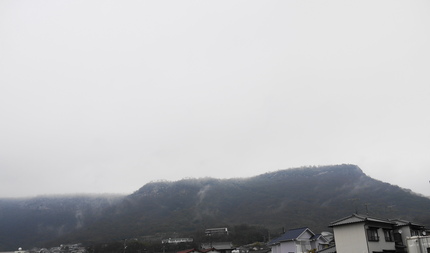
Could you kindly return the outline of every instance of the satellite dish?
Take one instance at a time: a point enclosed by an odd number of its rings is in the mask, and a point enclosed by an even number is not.
[[[402,230],[401,229],[397,231],[399,232],[397,233],[402,234]]]
[[[426,231],[423,231],[422,234],[423,235],[425,236],[426,235]]]

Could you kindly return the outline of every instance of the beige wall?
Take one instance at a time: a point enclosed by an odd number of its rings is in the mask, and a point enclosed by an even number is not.
[[[395,243],[393,242],[386,242],[385,239],[384,233],[382,228],[379,228],[378,231],[379,241],[375,242],[370,241],[368,242],[369,248],[369,252],[377,251],[390,250],[395,250]]]
[[[364,223],[355,223],[357,224],[352,224],[345,226],[337,226],[333,228],[336,246],[337,253],[366,253],[368,252],[366,235],[364,227]]]

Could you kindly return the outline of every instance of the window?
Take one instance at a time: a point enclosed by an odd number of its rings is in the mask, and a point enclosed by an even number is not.
[[[401,234],[399,232],[395,232],[397,233],[394,233],[394,236],[395,244],[399,246],[403,246],[403,242]]]
[[[393,231],[390,229],[385,229],[383,230],[384,234],[385,240],[387,242],[393,242],[394,240]]]
[[[420,234],[418,230],[415,230],[411,229],[411,236],[419,236]]]
[[[379,241],[378,230],[377,228],[369,228],[367,231],[368,240],[371,241]]]

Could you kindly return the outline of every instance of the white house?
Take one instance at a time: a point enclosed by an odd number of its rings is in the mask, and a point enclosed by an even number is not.
[[[352,215],[341,219],[331,223],[331,227],[333,228],[336,245],[336,251],[339,253],[362,253],[366,252],[370,253],[387,252],[396,252],[393,232],[394,222],[387,220],[354,214]]]
[[[391,220],[396,223],[395,227],[394,228],[394,236],[396,248],[397,252],[406,252],[410,251],[407,247],[407,239],[411,237],[414,237],[424,235],[425,230],[424,226],[414,223],[411,222],[398,219]]]
[[[312,237],[311,238],[310,242],[311,244],[311,248],[316,250],[317,251],[324,249],[329,247],[329,240],[322,234],[317,234]]]
[[[402,220],[393,220],[377,218],[363,215],[354,214],[352,215],[330,223],[332,224],[329,226],[333,228],[337,253],[362,253],[366,252],[371,253],[388,252],[407,253],[408,251],[406,240],[412,236],[422,235],[425,230],[423,226]]]
[[[302,228],[294,229],[288,231],[281,236],[269,242],[268,245],[271,249],[271,253],[303,253],[308,252],[313,249],[317,250],[328,243],[324,237],[320,235],[315,235],[310,229],[305,227],[306,228]]]
[[[201,248],[202,250],[206,250],[213,249],[218,251],[222,253],[231,253],[234,248],[232,242],[212,242],[208,243],[203,243],[201,244]]]

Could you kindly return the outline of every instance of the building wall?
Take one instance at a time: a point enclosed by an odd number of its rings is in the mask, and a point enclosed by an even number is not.
[[[296,245],[296,252],[298,253],[303,252],[307,252],[312,249],[311,243],[310,242],[310,238],[315,235],[311,234],[307,229],[298,239],[299,240],[295,241]]]
[[[281,248],[281,252],[279,253],[285,253],[296,252],[296,246],[294,242],[295,241],[289,241],[287,242],[283,242],[280,244]]]
[[[328,247],[328,244],[327,246],[326,242],[319,238],[320,239],[315,240],[317,241],[313,241],[311,242],[311,246],[313,249],[320,250],[324,248],[324,247]]]
[[[413,236],[411,232],[411,227],[408,225],[404,226],[402,226],[397,228],[396,231],[398,232],[400,230],[402,231],[401,235],[403,244],[406,246],[407,244],[407,239]],[[422,229],[420,232],[420,236],[422,233]]]
[[[305,241],[295,241],[296,247],[296,253],[305,253],[312,249],[311,246],[310,241],[303,240]]]
[[[312,249],[311,244],[309,239],[314,235],[308,231],[305,231],[297,240],[279,242],[281,243],[277,244],[279,245],[271,246],[271,253],[305,253]]]
[[[280,253],[280,245],[274,245],[276,246],[271,246],[271,253]]]
[[[411,233],[410,228],[409,226],[400,226],[402,227],[397,227],[395,231],[398,233],[398,231],[401,231],[400,236],[402,240],[403,245],[406,246],[407,246],[407,238],[411,237]]]
[[[305,233],[304,233],[297,239],[304,240],[308,240],[314,235],[312,234],[307,230],[306,229]]]
[[[369,252],[367,246],[367,239],[364,226],[364,223],[358,223],[354,224],[350,224],[346,226],[337,226],[333,227],[337,253],[364,253]]]
[[[411,253],[427,253],[430,249],[430,236],[412,236],[414,237],[407,238],[407,244],[408,252]]]
[[[379,240],[380,241],[370,241],[368,242],[369,252],[377,251],[381,252],[384,250],[395,250],[395,243],[393,242],[386,242],[385,239],[384,233],[382,228],[380,228],[376,231],[378,232]]]

